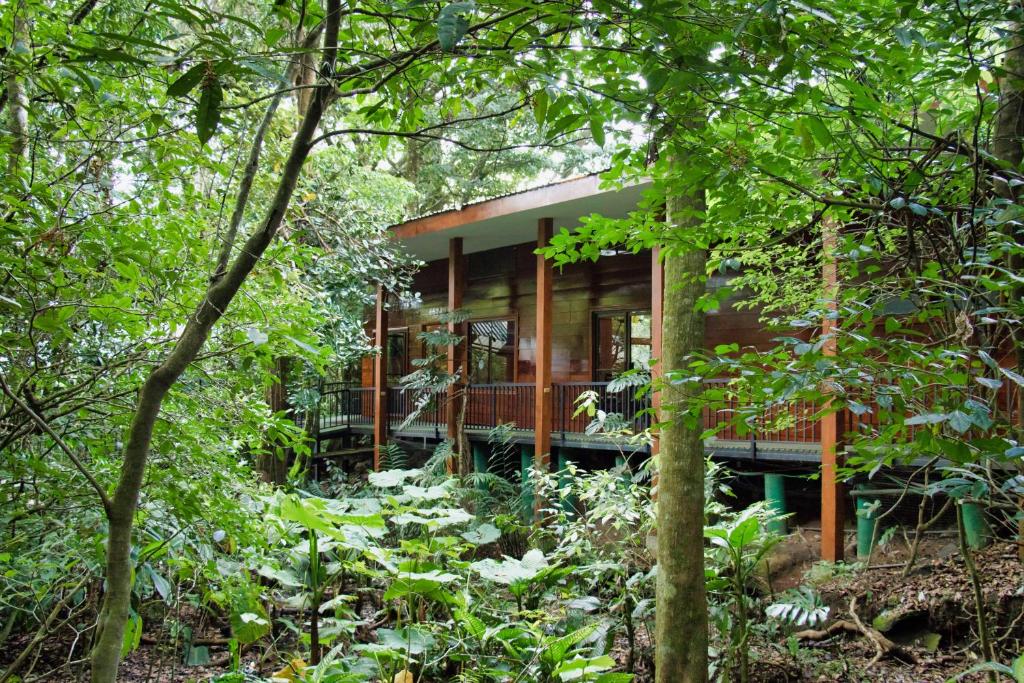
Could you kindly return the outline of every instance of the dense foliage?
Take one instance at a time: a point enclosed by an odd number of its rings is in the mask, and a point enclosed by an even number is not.
[[[0,644],[18,644],[4,680],[25,672],[43,640],[58,632],[75,634],[56,676],[84,677],[90,647],[95,681],[115,680],[118,660],[140,648],[144,633],[169,644],[176,662],[207,664],[210,651],[192,635],[208,624],[227,623],[235,681],[246,648],[301,661],[306,680],[627,680],[653,664],[653,510],[647,477],[639,472],[536,473],[529,485],[546,520],[530,525],[516,466],[468,477],[439,472],[461,445],[446,443],[424,471],[397,468],[371,475],[368,487],[307,480],[308,435],[296,417],[317,405],[319,381],[343,376],[373,351],[362,329],[377,286],[404,293],[416,266],[387,240],[386,227],[406,217],[519,189],[527,183],[604,168],[610,184],[653,176],[655,190],[627,221],[590,216],[579,230],[557,234],[546,254],[558,264],[598,258],[609,247],[701,256],[694,280],[728,280],[696,302],[700,314],[730,304],[757,307],[779,334],[774,349],[700,348],[656,378],[628,376],[623,385],[672,392],[707,378],[729,378],[710,392],[689,391],[661,417],[699,431],[702,411],[726,409],[739,433],[780,428],[805,404],[814,420],[839,411],[846,420],[846,476],[897,482],[922,497],[955,501],[962,537],[965,511],[981,504],[1011,537],[1020,523],[1024,445],[1024,248],[1019,199],[1024,127],[1024,10],[1018,1],[708,0],[647,2],[237,2],[12,0],[0,8],[0,153],[7,167],[0,188]],[[715,675],[747,680],[751,637],[778,634],[754,594],[759,564],[773,544],[764,509],[729,510],[713,465],[703,494],[707,543],[691,555],[706,566]],[[1008,659],[989,634],[973,553],[961,544],[973,585],[980,656]],[[828,611],[806,590],[766,613],[815,621]],[[260,484],[254,465],[290,458],[294,466],[283,489]],[[435,393],[456,379],[434,376],[432,360],[409,384]],[[615,417],[593,411],[594,433],[617,431]],[[285,382],[295,413],[267,400]],[[931,521],[920,518],[907,572]]]

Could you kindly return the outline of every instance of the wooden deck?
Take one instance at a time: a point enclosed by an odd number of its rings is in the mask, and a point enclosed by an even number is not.
[[[584,414],[576,415],[576,399],[585,392],[590,392],[600,410],[618,415],[631,432],[640,433],[651,425],[651,409],[648,397],[638,397],[632,388],[614,392],[608,390],[608,383],[596,382],[554,383],[551,434],[551,447],[614,451],[630,454],[650,452],[650,446],[631,439],[602,432],[587,433],[591,418]],[[734,460],[817,463],[820,456],[820,430],[813,420],[814,406],[797,402],[784,409],[791,418],[780,421],[787,426],[769,432],[740,435],[731,425],[706,442],[706,450],[712,457]],[[470,442],[485,442],[498,425],[512,425],[506,436],[511,443],[535,445],[534,384],[503,383],[467,387],[465,430]],[[373,435],[376,402],[373,388],[328,384],[323,388],[318,420],[317,445],[347,435]],[[397,388],[389,389],[386,402],[388,433],[391,438],[422,443],[426,448],[447,436],[447,414],[444,396],[418,411],[412,420],[407,419],[414,411],[415,393]],[[725,405],[721,410],[705,412],[705,425],[724,424],[736,406]],[[776,411],[768,416],[778,423]]]

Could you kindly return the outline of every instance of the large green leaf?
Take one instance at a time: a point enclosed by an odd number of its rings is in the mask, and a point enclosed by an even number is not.
[[[437,32],[439,45],[443,51],[452,51],[465,34],[469,27],[468,19],[464,16],[476,9],[476,3],[472,1],[451,3],[442,8],[437,18]]]
[[[220,122],[221,112],[220,108],[223,97],[223,91],[218,79],[214,78],[208,80],[203,84],[199,101],[195,113],[197,134],[201,142],[205,143],[214,135]]]

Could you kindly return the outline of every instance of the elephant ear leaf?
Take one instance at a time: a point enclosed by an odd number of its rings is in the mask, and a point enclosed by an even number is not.
[[[197,134],[201,142],[205,144],[215,133],[220,120],[220,107],[223,97],[223,92],[219,81],[214,78],[204,82],[196,111],[196,124]]]
[[[468,30],[469,26],[468,20],[465,15],[475,10],[475,1],[451,3],[442,8],[438,16],[438,41],[442,50],[448,52],[452,51]]]

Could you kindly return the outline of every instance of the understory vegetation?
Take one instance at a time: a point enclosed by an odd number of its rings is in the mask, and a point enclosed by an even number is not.
[[[1019,0],[535,0],[466,1],[9,0],[0,5],[0,550],[0,681],[409,683],[464,682],[1024,681],[1024,4]],[[353,438],[329,458],[319,429],[329,386],[365,387],[371,366],[392,375],[366,321],[424,305],[413,281],[426,265],[406,252],[392,227],[407,220],[584,174],[598,174],[605,190],[647,189],[628,216],[576,215],[537,245],[538,272],[580,270],[603,258],[656,254],[664,298],[648,343],[661,354],[614,376],[606,389],[643,408],[627,416],[587,388],[565,400],[600,451],[584,463],[520,449],[515,423],[496,426],[478,463],[465,428],[468,374],[459,357],[473,313],[454,301],[412,340],[423,354],[392,380],[417,415],[450,410],[432,445],[377,444]],[[796,432],[813,447],[803,464],[758,455],[756,441]],[[714,330],[720,311],[755,311],[760,330]],[[716,442],[750,443],[745,462],[728,462]],[[513,356],[517,364],[544,354],[525,336]],[[793,496],[766,495],[765,471]],[[850,508],[846,530],[827,513]]]

